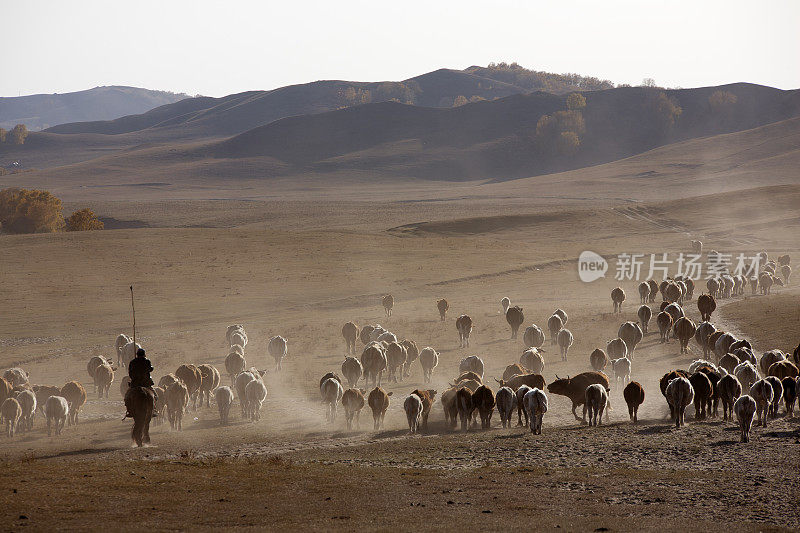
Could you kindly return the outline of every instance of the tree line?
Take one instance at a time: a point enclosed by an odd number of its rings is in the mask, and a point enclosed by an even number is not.
[[[23,145],[28,135],[28,130],[25,124],[18,124],[9,131],[3,128],[0,128],[0,144]]]
[[[99,230],[104,229],[104,225],[90,209],[86,208],[73,212],[67,219],[63,215],[62,201],[48,191],[35,189],[31,190],[15,188],[7,188],[0,191],[0,231],[11,234],[44,233],[63,231],[76,231]]]

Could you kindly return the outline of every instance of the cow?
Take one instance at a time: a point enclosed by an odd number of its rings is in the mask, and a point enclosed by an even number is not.
[[[568,397],[572,402],[572,414],[576,420],[585,422],[585,418],[580,418],[576,413],[576,408],[585,404],[585,391],[588,386],[596,383],[603,385],[607,392],[610,392],[608,376],[601,372],[584,372],[573,377],[559,378],[556,374],[556,380],[549,384],[547,387],[548,392]]]
[[[465,314],[463,314],[457,318],[456,323],[456,327],[459,334],[460,344],[461,348],[469,347],[470,337],[471,332],[473,328],[473,323],[471,317]]]
[[[499,389],[495,396],[495,403],[501,419],[502,427],[506,428],[510,427],[513,410],[517,403],[516,395],[512,389],[504,386]]]
[[[469,421],[472,417],[475,407],[473,401],[473,395],[471,391],[465,387],[462,387],[458,389],[456,396],[456,403],[462,431],[467,431]]]
[[[441,321],[445,321],[447,312],[449,308],[449,305],[446,299],[441,299],[437,301],[437,308],[439,312]]]
[[[623,396],[628,407],[630,420],[635,424],[638,424],[638,409],[645,399],[645,391],[641,384],[636,381],[630,381],[623,391]]]
[[[602,423],[602,415],[608,401],[608,395],[605,388],[600,384],[592,384],[587,387],[585,391],[584,418],[588,410],[589,418],[589,426],[596,426]]]
[[[696,372],[688,378],[694,392],[695,420],[706,419],[707,411],[706,407],[709,401],[713,396],[713,388],[710,379],[703,372]]]
[[[537,434],[541,434],[543,417],[548,408],[548,400],[546,394],[541,390],[537,388],[533,388],[527,392],[524,398],[524,406],[530,422],[530,427],[531,433]]]
[[[495,405],[495,399],[493,391],[489,387],[482,385],[473,393],[472,397],[473,405],[477,409],[481,419],[481,425],[482,429],[489,429],[491,426],[491,419]]]
[[[681,376],[671,380],[668,384],[665,391],[665,396],[670,407],[671,414],[676,424],[676,428],[679,428],[685,424],[685,409],[694,400],[694,392],[690,381],[686,378]]]
[[[374,430],[379,430],[384,424],[384,418],[390,402],[389,398],[394,392],[388,392],[388,393],[379,387],[375,387],[370,393],[368,397],[368,404],[373,413],[374,425]]]
[[[431,389],[427,390],[415,389],[411,394],[417,395],[420,399],[422,403],[421,420],[421,426],[422,430],[427,431],[428,425],[428,419],[437,391]]]
[[[735,401],[741,396],[742,391],[742,387],[738,379],[733,374],[727,374],[720,379],[717,386],[718,394],[723,407],[723,420],[733,419],[734,411],[733,409]]]
[[[404,400],[404,408],[407,418],[409,427],[409,431],[412,435],[417,432],[420,425],[423,407],[421,398],[413,393]]]

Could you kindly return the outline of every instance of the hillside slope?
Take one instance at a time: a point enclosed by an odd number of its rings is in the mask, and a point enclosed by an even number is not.
[[[484,68],[479,74],[473,71],[477,66],[464,70],[441,69],[398,82],[356,82],[336,80],[319,81],[283,87],[268,91],[251,91],[218,98],[198,98],[162,107],[140,115],[123,117],[116,120],[63,124],[47,129],[52,133],[79,133],[120,134],[137,132],[148,129],[148,137],[161,139],[196,138],[207,136],[230,136],[290,116],[320,113],[363,104],[393,101],[427,107],[452,108],[459,96],[471,101],[490,100],[532,91],[531,85],[524,86],[502,80],[496,69]],[[595,80],[575,75],[575,89],[580,90],[580,80]],[[562,89],[567,85],[562,82],[554,87]],[[558,76],[538,72],[542,76]]]
[[[419,167],[418,162],[399,156],[392,167],[389,152],[381,153],[381,147],[363,151],[363,169],[342,171],[325,169],[326,164],[318,164],[315,171],[301,170],[291,164],[268,156],[229,158],[211,157],[209,144],[202,142],[186,145],[161,145],[143,146],[106,155],[84,162],[15,175],[0,176],[0,187],[18,186],[47,188],[72,201],[87,199],[118,200],[176,198],[209,199],[272,199],[344,198],[354,201],[373,201],[377,198],[400,200],[435,200],[436,207],[452,201],[467,199],[481,205],[500,199],[543,210],[551,205],[613,205],[644,201],[659,201],[750,189],[757,187],[800,183],[800,117],[744,131],[692,139],[666,145],[625,159],[563,172],[513,179],[444,181],[440,178],[416,179],[410,174],[400,177],[401,171]],[[409,153],[423,153],[424,144],[408,141],[381,146],[396,150],[405,147]],[[454,169],[459,155],[470,152],[454,150],[439,153],[452,156],[440,166]],[[354,167],[359,153],[353,153],[342,159]],[[379,158],[385,165],[381,168],[372,166],[370,158]],[[462,168],[467,172],[473,160],[461,159]],[[330,158],[333,169],[340,158]],[[486,214],[497,214],[491,207]]]
[[[143,113],[157,107],[187,99],[188,95],[123,86],[105,86],[82,91],[60,94],[43,94],[14,97],[0,97],[0,127],[8,129],[19,123],[25,124],[32,131],[45,129],[55,125],[70,122],[106,120],[115,119],[122,116]]]
[[[398,176],[460,180],[491,178],[502,179],[584,167],[623,158],[680,140],[749,129],[800,115],[800,93],[746,84],[736,84],[720,87],[667,91],[642,88],[623,88],[585,93],[586,106],[582,113],[585,120],[585,130],[579,149],[573,154],[564,155],[544,144],[537,136],[537,123],[541,117],[565,108],[565,97],[542,92],[514,96],[491,102],[480,102],[451,109],[434,109],[387,103],[360,106],[322,114],[286,118],[236,136],[210,149],[216,158],[243,158],[268,157],[291,165],[295,171],[332,172],[364,170]],[[721,90],[736,96],[738,103],[722,115],[708,104],[709,96]],[[683,111],[673,126],[664,128],[660,105],[667,100],[678,104]]]

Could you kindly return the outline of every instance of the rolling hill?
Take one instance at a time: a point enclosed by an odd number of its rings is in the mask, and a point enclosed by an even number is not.
[[[684,142],[752,130],[783,121],[796,127],[790,119],[800,117],[800,93],[745,83],[677,90],[639,87],[626,87],[582,92],[586,104],[568,112],[568,95],[538,91],[526,93],[524,87],[485,76],[503,77],[505,71],[472,67],[464,71],[440,70],[390,85],[328,81],[232,95],[222,98],[191,98],[111,121],[66,124],[30,135],[23,146],[0,145],[0,164],[19,160],[21,169],[39,169],[25,174],[26,181],[55,178],[105,186],[132,183],[225,183],[235,189],[242,181],[259,190],[258,182],[293,182],[300,189],[308,178],[325,188],[346,183],[396,183],[505,181],[602,165]],[[453,107],[440,107],[389,101],[357,104],[351,101],[367,94],[385,94],[412,89],[406,96],[417,104],[426,104],[459,92],[483,91],[489,98]],[[541,82],[515,74],[505,80],[529,85]],[[575,141],[565,149],[559,143],[576,129]],[[584,77],[585,84],[605,83]],[[682,165],[678,158],[670,164]]]
[[[332,172],[363,170],[397,176],[458,180],[519,177],[589,166],[627,157],[676,141],[748,129],[800,115],[800,93],[747,84],[735,84],[727,86],[667,91],[645,88],[622,88],[584,93],[587,104],[583,112],[586,130],[577,153],[565,155],[544,144],[536,135],[538,120],[565,108],[565,97],[540,92],[446,109],[421,108],[391,102],[354,107],[327,113],[286,118],[249,131],[210,147],[210,155],[221,159],[266,157],[290,165],[295,171]],[[709,97],[717,91],[735,95],[737,103],[722,113],[709,105]],[[661,106],[665,100],[680,106],[681,114],[673,126],[665,127]]]
[[[0,97],[0,127],[9,129],[18,124],[23,123],[32,131],[42,130],[58,124],[73,122],[108,120],[123,116],[143,113],[157,107],[187,99],[188,95],[124,86],[106,86],[75,92],[59,94],[43,94],[15,97]]]
[[[62,124],[49,128],[47,132],[66,134],[89,133],[118,135],[146,130],[149,138],[168,139],[193,139],[210,136],[227,136],[234,135],[285,117],[321,113],[364,104],[392,101],[426,107],[451,108],[460,96],[469,101],[491,100],[530,92],[546,81],[560,93],[591,88],[611,88],[610,82],[595,82],[596,78],[589,78],[575,75],[567,76],[529,71],[520,67],[513,71],[518,77],[505,82],[501,78],[508,77],[506,70],[486,67],[470,67],[464,70],[441,69],[398,82],[377,82],[321,81],[284,87],[268,91],[251,91],[218,98],[196,98],[160,107],[143,114],[123,117],[113,120]],[[538,76],[534,78],[521,78],[523,72]],[[522,84],[512,83],[519,78]]]

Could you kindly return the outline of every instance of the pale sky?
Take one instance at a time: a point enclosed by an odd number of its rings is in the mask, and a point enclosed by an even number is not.
[[[693,87],[745,81],[787,89],[800,88],[800,1],[796,0],[670,0],[573,0],[415,1],[387,2],[383,0],[273,1],[138,0],[134,2],[74,0],[1,0],[0,96],[76,91],[102,85],[126,85],[214,96],[325,79],[367,81],[400,80],[443,67],[458,69],[500,61],[517,62],[528,68],[559,73],[573,72],[635,85],[648,76],[664,87]]]

